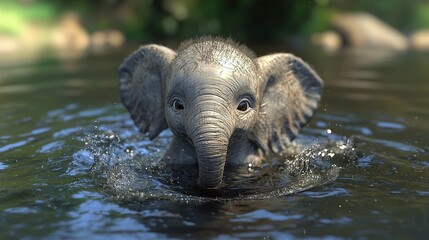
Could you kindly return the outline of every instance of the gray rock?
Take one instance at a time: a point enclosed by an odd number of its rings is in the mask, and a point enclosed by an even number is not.
[[[405,36],[392,27],[388,25],[369,13],[342,13],[334,16],[331,21],[332,26],[340,33],[343,38],[345,45],[348,46],[362,48],[383,48],[397,50],[404,50],[408,48],[408,42]]]
[[[410,40],[410,47],[416,50],[429,50],[429,29],[423,29],[413,33],[410,37],[409,42]]]

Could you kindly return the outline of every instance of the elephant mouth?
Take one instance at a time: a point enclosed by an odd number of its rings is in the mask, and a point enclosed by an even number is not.
[[[185,137],[186,142],[187,142],[192,146],[194,146],[193,140],[188,136]]]
[[[187,135],[188,134],[181,133],[179,134],[175,135],[192,146],[194,146],[194,144],[192,138]]]

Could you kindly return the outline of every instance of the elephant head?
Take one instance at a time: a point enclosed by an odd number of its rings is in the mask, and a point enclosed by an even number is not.
[[[202,38],[183,43],[177,51],[158,45],[145,45],[130,55],[119,68],[121,99],[141,133],[149,132],[149,138],[153,139],[163,130],[169,127],[177,138],[187,143],[194,148],[199,167],[199,184],[206,188],[216,188],[221,184],[226,161],[235,161],[229,158],[233,144],[245,139],[266,154],[279,153],[293,140],[303,126],[309,121],[318,105],[324,83],[313,70],[300,59],[290,54],[282,53],[263,56],[258,58],[248,49],[229,40],[210,38]]]

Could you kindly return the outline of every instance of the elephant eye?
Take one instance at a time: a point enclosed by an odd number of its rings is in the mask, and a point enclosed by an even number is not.
[[[245,99],[246,100],[241,100],[237,107],[237,110],[244,112],[248,110],[250,106],[250,105],[249,101]]]
[[[179,99],[174,99],[173,104],[172,104],[175,109],[178,110],[183,110],[184,108],[183,102]]]

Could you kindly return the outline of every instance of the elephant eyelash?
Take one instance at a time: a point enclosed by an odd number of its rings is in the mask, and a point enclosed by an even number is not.
[[[268,103],[269,102],[266,102],[262,103],[260,107],[261,107],[261,109],[265,107]],[[265,112],[259,112],[259,115],[265,116],[266,114],[267,116],[267,112],[263,111]]]

